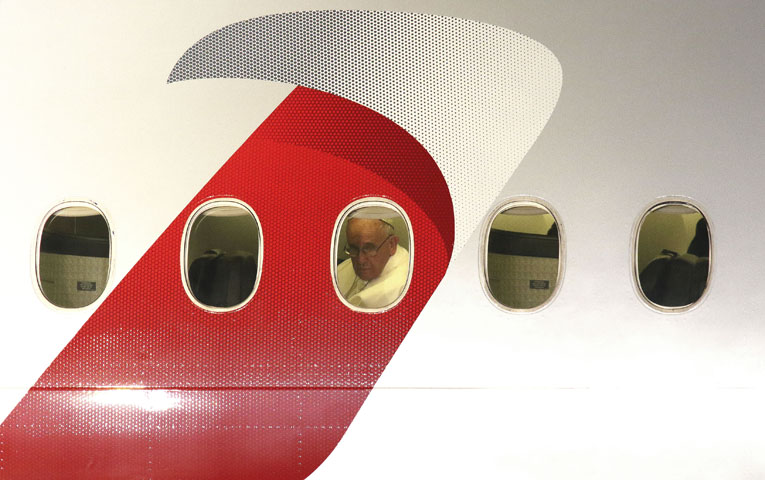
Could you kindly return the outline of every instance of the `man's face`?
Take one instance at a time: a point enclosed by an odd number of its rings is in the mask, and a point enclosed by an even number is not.
[[[351,257],[354,270],[357,276],[363,280],[368,281],[375,279],[380,275],[391,256],[397,251],[398,236],[390,236],[389,230],[384,223],[376,219],[368,219],[354,218],[349,220],[346,232],[346,238],[349,247],[356,247],[360,251],[358,257]],[[371,256],[363,252],[363,250],[373,251],[378,248],[376,255]]]

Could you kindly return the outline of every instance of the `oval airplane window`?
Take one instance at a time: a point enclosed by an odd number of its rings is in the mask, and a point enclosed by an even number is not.
[[[111,235],[109,225],[103,212],[93,204],[85,202],[67,202],[56,207],[47,215],[38,234],[36,267],[37,279],[40,290],[46,299],[54,306],[67,309],[85,307],[96,301],[105,290],[110,271],[111,247]]]
[[[516,312],[531,312],[539,310],[549,303],[556,292],[562,276],[562,245],[559,224],[551,209],[536,201],[514,201],[497,209],[491,218],[484,241],[485,248],[483,252],[484,286],[489,296],[497,306],[505,310]]]
[[[241,307],[253,297],[259,279],[262,262],[262,235],[258,219],[250,207],[240,201],[232,199],[210,201],[198,207],[188,220],[184,235],[184,248],[182,248],[182,273],[186,290],[190,297],[198,306],[211,311],[229,311]]]
[[[690,309],[699,301],[706,291],[710,269],[710,236],[706,218],[697,207],[683,201],[667,201],[651,207],[642,217],[640,221],[635,242],[634,267],[636,281],[640,295],[650,306],[661,311],[680,312]]]
[[[404,296],[410,283],[413,261],[413,239],[408,218],[402,209],[392,202],[382,199],[366,199],[352,204],[342,212],[336,223],[332,256],[332,271],[336,293],[343,303],[353,310],[367,312],[382,312],[395,306]]]

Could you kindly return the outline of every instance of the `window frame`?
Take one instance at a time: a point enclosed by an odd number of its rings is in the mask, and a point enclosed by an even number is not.
[[[342,210],[336,219],[332,236],[330,258],[330,270],[333,288],[338,299],[348,308],[353,311],[374,314],[384,313],[396,307],[407,295],[413,276],[415,241],[411,220],[402,207],[390,199],[382,197],[365,197],[353,201]],[[348,215],[354,211],[367,207],[384,207],[393,210],[401,216],[406,223],[409,243],[408,249],[409,257],[407,280],[401,293],[395,301],[383,308],[363,308],[353,305],[347,301],[338,286],[337,271],[339,266],[337,262],[340,236],[343,224]]]
[[[492,305],[504,312],[523,315],[536,313],[546,308],[555,301],[564,283],[566,258],[565,230],[558,213],[548,202],[541,198],[533,196],[523,195],[508,198],[495,206],[485,219],[481,233],[479,248],[479,275],[482,288],[485,295]],[[491,292],[488,275],[489,239],[492,224],[498,215],[507,210],[515,207],[532,207],[544,210],[551,215],[557,227],[558,233],[558,269],[555,287],[548,298],[538,306],[526,309],[509,307],[496,299]]]
[[[112,281],[112,275],[114,271],[114,233],[112,229],[112,223],[109,217],[105,211],[97,202],[89,200],[66,200],[57,204],[47,211],[39,225],[34,247],[33,258],[33,263],[35,287],[35,292],[42,301],[51,308],[60,311],[73,312],[93,308],[103,301]],[[41,249],[42,239],[45,227],[52,216],[65,209],[72,208],[90,208],[100,215],[105,221],[109,237],[109,255],[107,265],[106,279],[103,290],[94,301],[86,305],[79,307],[66,307],[58,306],[48,299],[43,290],[41,281],[40,272]]]
[[[188,297],[194,305],[205,311],[215,313],[225,313],[235,311],[243,308],[250,303],[258,289],[262,275],[263,255],[264,250],[263,243],[263,229],[259,218],[252,207],[242,200],[232,197],[218,197],[209,199],[197,206],[187,218],[182,234],[181,241],[180,256],[181,282]],[[251,293],[240,303],[230,307],[220,307],[207,305],[199,301],[194,295],[190,287],[188,275],[189,268],[188,261],[188,250],[191,233],[190,228],[201,214],[217,207],[235,207],[242,208],[252,216],[256,223],[258,230],[258,253],[256,278]]]
[[[700,206],[698,202],[689,197],[681,196],[664,196],[656,199],[642,210],[642,214],[638,216],[633,228],[631,244],[631,263],[630,267],[633,289],[642,304],[652,311],[664,314],[681,314],[694,310],[700,306],[709,294],[713,276],[713,226],[705,209]],[[648,215],[664,207],[674,205],[688,207],[696,210],[707,221],[707,231],[709,242],[709,250],[707,279],[705,288],[700,297],[694,302],[688,305],[675,307],[662,306],[651,301],[645,294],[640,284],[639,275],[640,275],[638,258],[639,238],[642,226]]]

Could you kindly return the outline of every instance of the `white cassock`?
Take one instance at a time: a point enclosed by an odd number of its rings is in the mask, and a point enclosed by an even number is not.
[[[383,308],[395,302],[399,297],[407,281],[409,270],[409,253],[405,248],[398,246],[395,254],[391,256],[379,276],[369,281],[363,280],[356,276],[351,259],[347,259],[338,266],[337,273],[338,286],[341,293],[350,304],[362,308]]]

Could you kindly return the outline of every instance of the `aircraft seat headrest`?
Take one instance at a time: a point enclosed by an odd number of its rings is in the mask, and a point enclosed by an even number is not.
[[[674,307],[690,305],[700,298],[706,287],[709,266],[708,258],[685,253],[681,255],[665,250],[661,255],[652,260],[640,274],[639,278],[641,288],[648,299],[659,306]]]
[[[192,262],[188,273],[190,287],[196,299],[207,306],[226,307],[233,306],[243,302],[251,293],[257,276],[257,266],[254,253],[242,251],[227,252],[216,249],[206,251],[206,252]]]

